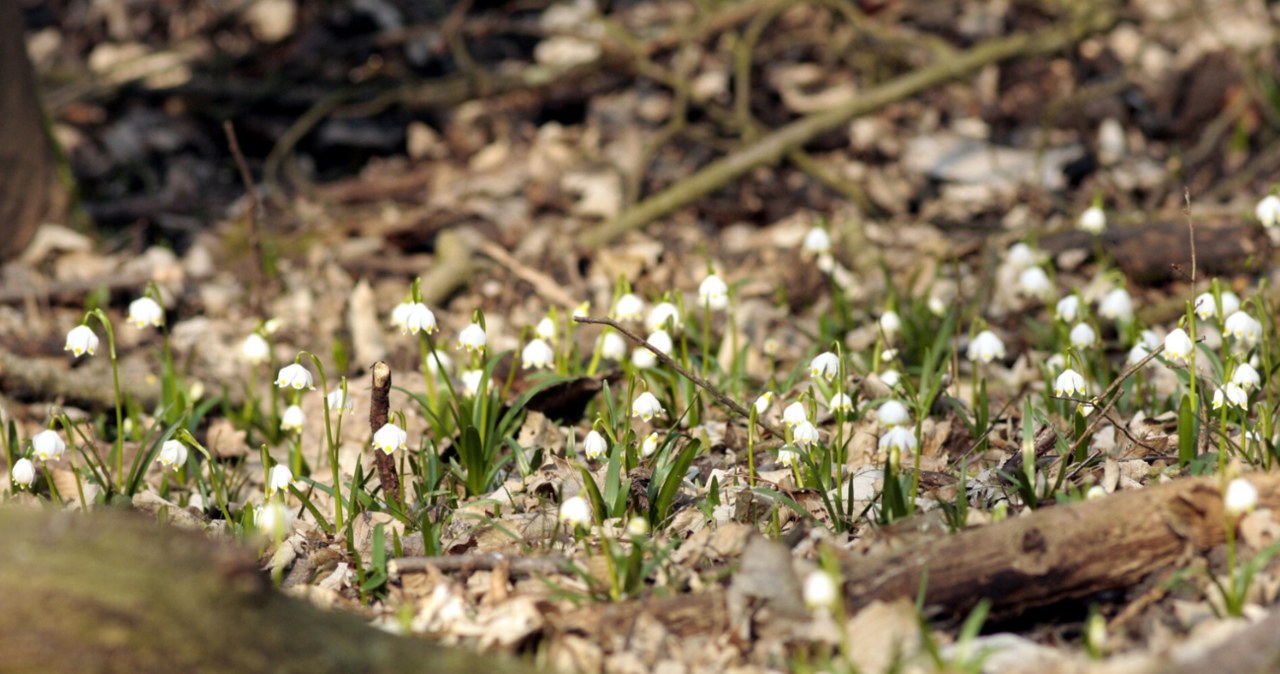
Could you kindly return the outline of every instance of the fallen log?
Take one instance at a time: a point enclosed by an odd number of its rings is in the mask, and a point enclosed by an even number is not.
[[[993,617],[1010,619],[1024,612],[1080,600],[1096,594],[1136,586],[1148,574],[1174,566],[1191,554],[1201,554],[1226,541],[1222,499],[1216,478],[1188,478],[1141,490],[1115,493],[1103,499],[1046,508],[1021,517],[914,544],[899,550],[866,556],[840,551],[846,609],[851,615],[874,602],[916,598],[924,584],[926,609],[939,615],[962,617],[982,599],[989,600]],[[565,631],[593,634],[625,628],[646,614],[681,635],[708,634],[730,622],[729,591],[717,588],[706,593],[607,606],[587,606],[565,617],[558,626]],[[1249,477],[1260,493],[1259,508],[1280,509],[1280,475],[1262,474]],[[681,616],[699,616],[695,621]]]
[[[5,596],[5,610],[0,612],[0,633],[4,634],[3,670],[16,672],[55,671],[203,672],[385,672],[424,671],[498,674],[534,671],[529,667],[498,657],[468,653],[377,631],[355,616],[326,612],[274,590],[248,550],[123,513],[106,512],[89,515],[2,507],[0,519],[0,596]]]

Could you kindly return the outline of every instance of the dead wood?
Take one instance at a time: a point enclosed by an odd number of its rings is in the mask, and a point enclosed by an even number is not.
[[[52,155],[45,136],[41,110],[31,66],[26,51],[21,6],[15,2],[0,3],[0,123],[0,219],[6,235],[0,239],[0,261],[11,258],[21,252],[31,240],[39,223],[47,208],[53,171]]]
[[[1136,585],[1148,574],[1173,566],[1188,553],[1201,553],[1225,541],[1222,499],[1216,478],[1193,478],[1141,490],[1116,493],[1104,499],[1043,509],[1022,517],[917,543],[896,551],[859,557],[845,551],[841,560],[846,608],[852,614],[878,600],[914,599],[924,584],[926,606],[948,615],[962,615],[983,599],[990,600],[993,616],[1007,619],[1027,610],[1046,607]],[[708,634],[721,629],[729,619],[728,592],[715,588],[703,594],[616,605],[585,607],[565,617],[558,628],[590,634],[624,628],[645,612],[668,625],[679,620],[675,635]],[[1251,476],[1261,495],[1259,507],[1280,508],[1280,475]]]
[[[1041,249],[1056,256],[1069,251],[1094,252],[1096,239],[1107,256],[1113,259],[1129,279],[1141,285],[1156,285],[1190,277],[1189,261],[1191,257],[1190,236],[1185,219],[1148,223],[1133,227],[1112,228],[1097,237],[1087,232],[1074,230],[1047,236],[1041,242]],[[1249,271],[1251,263],[1256,266],[1270,259],[1271,245],[1262,228],[1232,221],[1204,221],[1195,219],[1195,249],[1198,273],[1209,276],[1232,276]]]
[[[949,81],[974,73],[986,66],[1011,59],[1053,53],[1077,43],[1083,38],[1113,26],[1118,17],[1109,5],[1100,3],[1082,11],[1082,19],[1034,33],[1022,33],[990,40],[971,49],[871,88],[842,104],[792,122],[712,163],[673,186],[644,200],[614,219],[584,233],[580,238],[581,244],[592,248],[600,246],[630,230],[639,228],[725,186],[734,179],[758,167],[775,164],[794,150],[856,118]]]
[[[990,600],[994,614],[1007,616],[1134,585],[1150,573],[1173,564],[1186,552],[1202,552],[1225,541],[1221,493],[1216,478],[1183,479],[1142,490],[1115,493],[1104,499],[1044,509],[1031,514],[885,554],[859,558],[846,556],[842,561],[848,607],[857,610],[873,601],[915,596],[924,584],[926,604],[952,612],[965,612],[983,598]],[[1250,478],[1262,495],[1261,507],[1280,507],[1280,476],[1263,475]]]
[[[355,616],[326,612],[274,590],[247,549],[216,542],[198,534],[159,526],[144,518],[109,512],[89,515],[8,508],[0,510],[0,590],[5,598],[5,610],[0,613],[0,628],[5,635],[4,670],[18,672],[58,671],[205,672],[376,672],[431,671],[502,673],[532,671],[525,666],[489,655],[479,656],[377,631]]]
[[[390,368],[385,362],[379,361],[372,366],[371,371],[372,387],[370,409],[370,421],[371,433],[375,434],[388,423],[389,411],[389,397],[392,380]],[[374,459],[380,482],[388,503],[399,503],[401,499],[400,482],[394,458],[387,452],[375,448]]]

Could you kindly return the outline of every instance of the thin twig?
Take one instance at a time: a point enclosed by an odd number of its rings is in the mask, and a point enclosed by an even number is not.
[[[228,120],[223,123],[224,132],[227,138],[229,147],[237,166],[249,204],[247,219],[249,241],[255,257],[255,266],[258,282],[251,285],[251,303],[256,314],[262,315],[262,292],[267,268],[263,249],[258,217],[262,210],[262,205],[245,157],[239,145],[237,136],[232,121]]]
[[[737,414],[750,423],[751,415],[749,411],[736,401],[729,397],[713,384],[694,373],[687,371],[665,353],[612,319],[606,318],[577,317],[573,318],[577,323],[603,325],[613,328],[633,342],[645,348],[654,354],[658,360],[709,393],[723,407]],[[757,416],[755,424],[778,439],[785,440],[785,432]]]

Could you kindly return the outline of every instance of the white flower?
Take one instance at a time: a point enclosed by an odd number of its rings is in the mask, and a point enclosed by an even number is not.
[[[771,405],[774,395],[772,391],[766,391],[759,396],[754,403],[754,406],[757,416],[763,416]]]
[[[531,368],[544,369],[554,366],[555,354],[551,346],[541,338],[534,338],[523,349],[521,354],[522,368],[527,369]]]
[[[626,321],[641,320],[644,310],[644,303],[642,299],[633,293],[627,293],[618,298],[614,306],[612,317],[616,320],[621,321]]]
[[[598,338],[598,344],[603,358],[615,361],[621,361],[625,356],[627,347],[624,339],[617,333],[613,331],[607,331]]]
[[[1255,216],[1264,227],[1273,227],[1280,222],[1280,197],[1273,194],[1265,197],[1258,202],[1255,208]]]
[[[10,475],[12,484],[19,488],[28,488],[33,484],[35,477],[35,468],[33,463],[27,458],[20,458],[13,464]]]
[[[291,405],[286,408],[281,417],[280,426],[281,430],[288,432],[297,432],[301,431],[305,423],[306,419],[305,415],[301,407],[297,405]]]
[[[402,330],[415,335],[421,331],[431,335],[438,329],[436,318],[433,313],[424,303],[412,303],[404,313],[404,319]]]
[[[1201,320],[1207,320],[1218,315],[1217,304],[1213,293],[1207,291],[1197,297],[1194,304],[1194,311]],[[1222,308],[1222,316],[1228,316],[1236,312],[1239,308],[1241,303],[1239,297],[1231,291],[1223,291],[1220,293]]]
[[[1069,323],[1075,322],[1080,317],[1080,299],[1078,295],[1073,293],[1062,298],[1057,303],[1055,309],[1055,314],[1058,319],[1064,322]]]
[[[806,234],[803,240],[802,249],[807,252],[817,255],[828,253],[831,249],[832,244],[830,236],[826,229],[821,227],[812,227]]]
[[[127,320],[140,330],[148,325],[159,327],[164,323],[164,313],[162,307],[153,299],[149,297],[143,297],[131,302],[128,308],[128,315]]]
[[[1094,484],[1086,491],[1085,498],[1090,501],[1102,499],[1106,496],[1106,489],[1100,485]]]
[[[536,325],[534,329],[534,335],[538,338],[548,342],[552,342],[556,339],[557,328],[556,323],[548,316],[544,316]]]
[[[1079,228],[1093,234],[1099,234],[1105,230],[1107,222],[1105,213],[1099,206],[1091,206],[1082,213],[1077,223]]]
[[[279,501],[271,501],[256,508],[254,515],[254,526],[263,533],[275,539],[282,539],[288,534],[292,527],[294,518],[290,509]]]
[[[1115,288],[1107,293],[1100,302],[1098,306],[1098,314],[1102,317],[1120,323],[1127,323],[1133,319],[1133,305],[1131,295],[1123,288]]]
[[[1149,351],[1153,351],[1160,346],[1161,341],[1158,335],[1152,329],[1144,329],[1139,335],[1138,340],[1138,344],[1142,345]]]
[[[810,572],[806,578],[803,587],[803,595],[806,605],[811,609],[819,608],[830,609],[835,607],[838,599],[838,589],[835,582],[830,574],[822,570]]]
[[[70,330],[66,337],[64,351],[71,351],[76,358],[86,353],[93,356],[100,341],[91,328],[86,325],[82,324]]]
[[[851,411],[853,403],[851,398],[846,394],[842,392],[838,392],[832,396],[828,402],[828,408],[834,412],[842,412],[847,413]]]
[[[927,308],[934,316],[941,317],[947,313],[948,307],[947,303],[940,297],[936,296],[930,296],[927,300]]]
[[[354,411],[354,400],[345,392],[339,387],[330,392],[326,397],[326,404],[329,410],[340,413],[350,413]]]
[[[1224,324],[1225,331],[1228,335],[1252,345],[1257,343],[1261,337],[1262,331],[1261,323],[1245,312],[1238,310],[1228,316]]]
[[[785,408],[783,414],[783,421],[786,426],[795,426],[807,420],[807,413],[804,406],[801,402],[797,401],[792,403]]]
[[[1069,338],[1072,345],[1078,348],[1086,348],[1094,344],[1097,340],[1097,335],[1093,328],[1087,323],[1079,323],[1070,330]]]
[[[1059,397],[1078,395],[1082,396],[1087,394],[1087,385],[1083,376],[1079,373],[1072,369],[1065,369],[1057,378],[1055,382],[1055,395]]]
[[[402,332],[407,331],[407,319],[409,312],[414,305],[412,302],[401,302],[394,307],[390,315],[390,324],[394,327],[400,328]]]
[[[1053,293],[1053,285],[1045,271],[1039,267],[1031,267],[1023,270],[1019,277],[1019,290],[1023,295],[1045,299]]]
[[[31,440],[34,457],[41,461],[57,461],[66,450],[66,445],[57,432],[51,429],[47,429],[35,435]]]
[[[651,332],[665,329],[669,327],[678,332],[683,326],[679,310],[675,305],[669,302],[661,302],[653,307],[646,317],[645,324],[646,329]]]
[[[429,354],[426,360],[426,365],[429,372],[433,375],[438,375],[442,367],[446,372],[452,368],[453,363],[451,357],[444,351],[440,350],[436,350]]]
[[[649,369],[654,368],[657,364],[657,356],[644,347],[637,347],[632,352],[631,361],[636,368],[641,369]]]
[[[882,426],[889,427],[905,425],[910,422],[910,414],[908,408],[901,402],[897,400],[888,400],[881,404],[877,411],[877,418]]]
[[[1218,387],[1215,391],[1212,402],[1213,409],[1219,409],[1225,404],[1229,406],[1234,406],[1244,410],[1248,408],[1248,393],[1238,384],[1232,382],[1222,386]]]
[[[1248,363],[1241,363],[1235,370],[1230,381],[1245,390],[1250,390],[1260,385],[1261,381],[1260,375],[1256,369]]]
[[[809,368],[810,375],[814,378],[822,377],[828,381],[832,381],[839,373],[840,359],[835,353],[828,351],[818,354],[811,362]]]
[[[374,448],[382,451],[386,454],[391,454],[398,450],[406,449],[408,436],[406,431],[393,423],[386,423],[374,433],[372,444]]]
[[[463,392],[466,397],[475,397],[479,392],[480,385],[484,374],[483,370],[480,369],[464,370],[460,375],[463,386]],[[488,386],[486,385],[486,394],[488,391]]]
[[[642,442],[641,449],[642,456],[647,457],[652,456],[658,449],[660,439],[659,435],[656,431],[649,434]]]
[[[651,420],[654,416],[665,414],[665,411],[656,397],[650,391],[644,391],[633,401],[632,408],[632,417],[639,417],[646,422]]]
[[[483,327],[478,323],[472,323],[460,332],[457,343],[456,348],[460,349],[464,349],[468,352],[476,352],[484,349],[487,342],[487,336]]]
[[[1128,353],[1126,363],[1131,366],[1135,365],[1140,362],[1151,353],[1151,349],[1141,342],[1133,346]]]
[[[917,446],[917,441],[913,432],[909,427],[899,425],[891,427],[880,437],[878,446],[881,451],[890,450],[896,450],[900,452],[904,450],[913,451]]]
[[[592,429],[586,436],[583,443],[583,448],[587,459],[592,460],[597,459],[603,456],[607,453],[608,447],[607,442],[603,435]]]
[[[901,377],[900,373],[894,369],[887,369],[878,375],[883,383],[891,388],[897,387],[900,381]]]
[[[1258,492],[1255,486],[1245,478],[1236,478],[1229,483],[1224,496],[1224,507],[1227,514],[1233,516],[1239,516],[1254,509],[1258,500]]]
[[[799,458],[799,453],[790,449],[784,448],[779,450],[778,455],[778,460],[780,464],[789,468],[794,467],[794,466]]]
[[[967,357],[973,362],[989,363],[997,359],[1002,359],[1006,357],[1006,351],[1004,343],[996,334],[989,330],[983,330],[970,341],[967,348]],[[883,374],[880,379],[884,380]]]
[[[891,338],[896,335],[901,328],[901,320],[896,311],[888,310],[883,313],[879,320],[879,326],[886,337]]]
[[[278,491],[283,491],[287,492],[289,487],[293,481],[293,475],[289,467],[283,464],[277,464],[271,468],[268,474],[268,481],[266,491],[268,496]]]
[[[664,354],[669,355],[674,347],[672,338],[666,330],[660,329],[653,332],[647,337],[646,341],[651,345]]]
[[[702,281],[699,287],[699,304],[714,310],[722,310],[728,306],[728,288],[725,282],[717,275],[711,274]]]
[[[1015,269],[1022,270],[1029,268],[1037,264],[1039,260],[1039,255],[1026,243],[1019,242],[1012,245],[1008,250],[1005,257],[1006,264]]]
[[[818,429],[810,422],[806,420],[796,425],[793,431],[794,442],[799,446],[803,448],[811,447],[817,444],[820,440],[820,435]]]
[[[559,520],[571,526],[589,526],[591,522],[591,513],[590,506],[587,501],[580,496],[574,496],[564,501],[559,508]]]
[[[279,372],[275,384],[278,388],[292,388],[296,390],[308,389],[309,390],[314,390],[314,386],[312,374],[303,366],[297,362],[283,367]]]
[[[589,316],[590,308],[590,301],[584,301],[575,308],[572,313],[572,318],[584,318]]]
[[[1169,333],[1164,340],[1164,355],[1170,362],[1177,363],[1188,364],[1194,346],[1190,338],[1183,329],[1177,328]]]
[[[776,356],[781,346],[777,338],[771,336],[766,338],[763,342],[761,347],[763,354],[771,358]]]
[[[162,444],[161,449],[157,456],[157,460],[162,466],[178,470],[186,464],[188,455],[188,451],[185,445],[181,442],[177,440],[167,440]]]
[[[256,332],[246,337],[241,346],[240,352],[242,359],[251,364],[256,365],[266,362],[270,354],[270,346],[267,340]]]

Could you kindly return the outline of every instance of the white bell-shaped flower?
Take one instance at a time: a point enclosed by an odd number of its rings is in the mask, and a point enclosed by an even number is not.
[[[1258,500],[1258,492],[1256,488],[1249,480],[1242,478],[1236,478],[1229,483],[1224,496],[1224,508],[1227,515],[1239,516],[1251,511],[1256,507]]]
[[[906,425],[910,423],[910,413],[906,405],[897,400],[886,400],[877,410],[877,418],[880,424],[886,428],[890,427]]]
[[[524,347],[521,353],[521,360],[523,369],[546,369],[552,367],[555,361],[555,353],[551,346],[541,338],[535,338]]]
[[[564,501],[560,506],[558,516],[560,521],[565,523],[573,527],[581,526],[586,527],[591,524],[591,509],[589,504],[585,499],[580,496],[574,496]]]
[[[471,323],[460,332],[456,346],[457,349],[462,349],[470,353],[483,350],[487,342],[487,336],[484,328],[478,323]]]
[[[164,321],[164,315],[163,308],[153,299],[149,297],[142,297],[131,302],[128,308],[127,321],[139,329],[149,326],[160,327]]]
[[[828,409],[834,412],[848,413],[852,410],[853,402],[851,398],[843,392],[837,392],[828,400]]]
[[[1019,292],[1026,296],[1044,299],[1048,298],[1053,292],[1053,285],[1046,272],[1041,268],[1037,266],[1025,269],[1019,276]]]
[[[372,442],[373,447],[387,454],[391,454],[398,450],[403,450],[407,448],[407,442],[408,436],[406,431],[393,423],[386,423],[374,434]]]
[[[1108,292],[1098,304],[1098,315],[1102,317],[1117,323],[1127,323],[1133,320],[1134,310],[1132,298],[1125,288],[1115,288]]]
[[[983,330],[974,337],[969,343],[966,353],[969,360],[976,363],[989,363],[998,359],[1004,359],[1007,355],[1004,343],[992,330]],[[885,380],[882,374],[880,379]]]
[[[66,451],[66,445],[57,432],[51,429],[46,429],[35,435],[31,440],[33,455],[36,459],[46,462],[58,460]]]
[[[683,326],[679,310],[675,305],[669,302],[661,302],[653,307],[648,314],[645,321],[645,328],[651,332],[670,329],[677,331],[681,330]]]
[[[66,336],[64,350],[73,352],[73,356],[77,358],[85,354],[94,355],[100,340],[89,326],[82,324],[71,329]]]
[[[655,431],[646,436],[641,445],[641,453],[643,457],[649,457],[656,453],[659,447],[660,438],[659,433]]]
[[[1087,385],[1084,377],[1073,369],[1066,369],[1056,378],[1054,390],[1056,396],[1060,397],[1083,396],[1087,394]]]
[[[612,317],[618,321],[637,321],[642,318],[644,311],[644,301],[638,296],[633,293],[627,293],[619,297],[615,303]]]
[[[29,488],[34,483],[35,477],[35,467],[32,461],[24,457],[15,461],[12,467],[10,475],[12,485],[16,488]]]
[[[257,365],[266,362],[270,355],[270,345],[266,339],[256,332],[248,335],[243,342],[241,346],[240,353],[242,359],[250,364]]]
[[[304,366],[299,363],[295,363],[284,366],[279,372],[275,382],[276,386],[280,388],[292,388],[296,390],[300,390],[304,389],[313,390],[314,386],[312,374]]]
[[[293,475],[289,467],[283,464],[277,464],[269,470],[266,492],[268,496],[277,492],[287,492],[293,481]]]
[[[1082,322],[1075,325],[1070,332],[1069,337],[1071,344],[1077,348],[1087,348],[1094,345],[1097,341],[1097,335],[1093,328],[1087,323]]]
[[[437,321],[435,315],[424,303],[412,303],[404,313],[402,331],[406,331],[411,334],[416,335],[420,332],[424,332],[429,335],[435,332],[438,328]]]
[[[329,392],[326,397],[326,405],[330,411],[341,413],[350,413],[354,411],[354,401],[349,394],[340,387]]]
[[[1255,215],[1259,222],[1265,227],[1273,227],[1280,223],[1280,196],[1272,194],[1265,197],[1260,200],[1255,207]]]
[[[655,416],[665,415],[665,411],[658,399],[650,391],[644,391],[632,402],[632,417],[638,417],[647,422]]]
[[[1080,216],[1077,223],[1079,228],[1083,230],[1096,235],[1102,233],[1106,228],[1107,222],[1105,213],[1102,208],[1095,206],[1091,206],[1084,211]]]
[[[830,382],[839,374],[840,360],[838,356],[833,352],[828,351],[819,354],[812,359],[809,368],[810,376],[816,379],[820,377]]]
[[[757,416],[763,416],[767,411],[771,405],[774,398],[774,393],[771,391],[765,391],[754,401],[754,406]]]
[[[602,334],[598,339],[601,356],[606,359],[620,362],[625,358],[627,349],[626,341],[616,332],[611,330]]]
[[[724,310],[728,305],[728,285],[717,275],[711,274],[702,281],[699,287],[699,304],[712,310]]]
[[[807,420],[796,425],[793,431],[793,438],[795,443],[802,448],[809,448],[817,445],[820,441],[820,435],[818,429],[810,422]]]
[[[1262,324],[1246,312],[1238,310],[1228,316],[1224,324],[1224,328],[1227,334],[1250,345],[1256,345],[1261,338],[1262,332]]]
[[[280,426],[281,430],[289,433],[300,432],[305,424],[306,420],[305,414],[300,406],[296,405],[290,405],[284,411],[281,416]]]
[[[1055,310],[1055,317],[1066,323],[1073,323],[1079,319],[1080,315],[1080,308],[1081,304],[1079,295],[1073,293],[1062,298],[1056,303]]]
[[[783,419],[784,425],[791,427],[799,424],[807,420],[807,412],[804,406],[801,402],[797,401],[792,403],[785,408],[783,414]]]
[[[1169,332],[1164,341],[1165,349],[1163,353],[1166,359],[1173,363],[1188,364],[1194,345],[1185,331],[1181,327]]]
[[[1237,366],[1232,376],[1231,381],[1246,391],[1251,390],[1261,385],[1261,378],[1259,372],[1249,363],[1245,362]]]
[[[597,431],[591,430],[586,436],[583,443],[583,447],[586,458],[590,460],[598,459],[606,454],[608,450],[607,442],[604,436]]]
[[[171,439],[164,442],[157,456],[157,462],[164,467],[176,470],[181,468],[186,464],[188,456],[188,451],[185,445],[181,441]]]
[[[807,252],[816,255],[822,255],[830,252],[832,247],[831,237],[826,229],[821,227],[812,227],[806,234],[802,243],[802,249]]]

